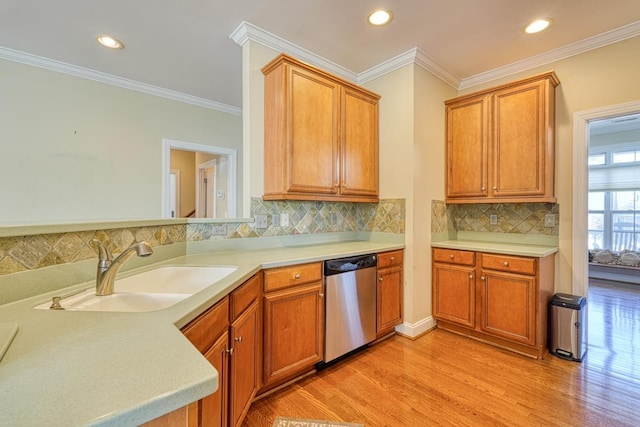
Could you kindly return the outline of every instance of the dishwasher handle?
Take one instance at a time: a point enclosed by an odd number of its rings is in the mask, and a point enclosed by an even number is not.
[[[362,269],[366,268],[377,267],[377,258],[375,254],[367,255],[352,257],[330,260],[324,262],[324,275],[329,276]]]

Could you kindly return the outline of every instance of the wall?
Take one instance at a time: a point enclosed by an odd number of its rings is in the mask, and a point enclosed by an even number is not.
[[[166,138],[237,149],[241,155],[242,117],[171,100],[6,60],[0,60],[0,118],[0,169],[3,180],[11,177],[11,185],[0,185],[0,224],[49,223],[63,221],[91,221],[108,219],[159,218],[162,213],[162,138]],[[242,174],[242,165],[239,165],[239,181]]]

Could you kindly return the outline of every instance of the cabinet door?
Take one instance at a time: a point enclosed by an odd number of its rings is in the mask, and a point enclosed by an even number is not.
[[[231,346],[233,350],[230,360],[230,426],[239,426],[257,392],[259,369],[258,362],[259,336],[259,302],[255,300],[252,305],[243,312],[231,325]]]
[[[341,170],[340,193],[344,195],[378,197],[378,100],[367,95],[345,87],[343,91],[341,110]]]
[[[487,196],[488,161],[489,115],[489,98],[484,95],[455,103],[447,104],[446,111],[447,149],[446,154],[446,197],[451,198]]]
[[[545,194],[545,168],[548,163],[546,158],[547,125],[545,110],[545,81],[540,81],[509,88],[495,92],[493,99],[494,106],[493,123],[493,176],[492,197],[536,196]],[[551,168],[555,166],[551,164],[547,166]]]
[[[435,318],[444,320],[471,328],[475,328],[475,307],[476,301],[475,296],[476,292],[475,283],[475,269],[471,267],[458,266],[449,264],[434,264],[433,269],[433,314]]]
[[[264,384],[268,385],[294,376],[310,368],[323,359],[323,307],[322,282],[265,294],[264,302]]]
[[[288,185],[287,191],[308,193],[333,194],[338,193],[338,166],[336,160],[338,156],[338,115],[340,99],[340,88],[337,83],[299,67],[291,65],[289,69],[289,94],[286,100],[287,106],[287,145],[286,149]]]
[[[377,293],[377,335],[379,336],[391,331],[397,325],[402,322],[402,289],[403,285],[402,272],[402,265],[396,267],[378,270]]]
[[[200,420],[199,425],[203,427],[214,427],[227,426],[228,388],[228,332],[224,332],[216,341],[214,345],[204,354],[205,358],[214,366],[218,373],[218,389],[215,393],[200,400]]]
[[[481,278],[481,329],[485,332],[517,342],[533,345],[535,341],[535,316],[536,300],[535,278],[530,276],[495,272],[483,270]]]

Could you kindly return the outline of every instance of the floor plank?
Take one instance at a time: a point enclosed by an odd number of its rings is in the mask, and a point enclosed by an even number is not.
[[[270,427],[276,415],[364,423],[367,427],[445,425],[468,426],[640,426],[640,370],[638,353],[640,342],[640,286],[624,286],[595,282],[591,286],[588,300],[589,320],[589,345],[584,363],[568,361],[550,355],[538,361],[437,329],[414,341],[399,336],[395,336],[299,382],[253,403],[243,425],[247,427]]]

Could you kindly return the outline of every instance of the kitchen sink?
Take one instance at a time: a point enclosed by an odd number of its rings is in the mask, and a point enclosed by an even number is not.
[[[95,287],[60,299],[60,305],[64,310],[75,311],[139,312],[153,311],[167,308],[212,285],[237,270],[236,266],[164,266],[115,280],[114,294],[97,297]],[[33,308],[50,310],[52,304],[48,301]]]
[[[193,294],[217,282],[237,270],[236,266],[163,266],[120,279],[115,280],[114,292],[156,293],[181,294]]]

